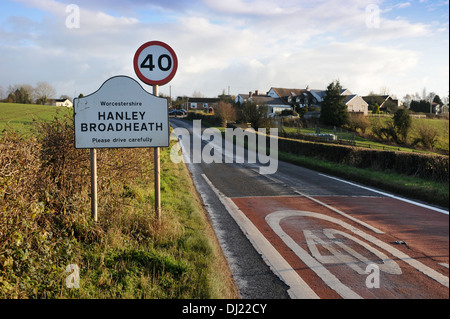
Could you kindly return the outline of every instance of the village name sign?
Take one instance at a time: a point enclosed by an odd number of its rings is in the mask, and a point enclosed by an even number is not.
[[[160,186],[160,147],[169,147],[169,132],[168,99],[158,97],[158,87],[168,83],[174,76],[177,70],[178,64],[177,56],[171,47],[165,43],[158,41],[149,41],[140,46],[136,52],[133,61],[134,70],[139,79],[149,85],[153,86],[153,95],[148,92],[135,80],[127,76],[119,75],[106,80],[97,91],[85,97],[74,99],[75,148],[84,149],[90,149],[91,167],[91,204],[92,218],[97,222],[97,171],[96,148],[154,148],[155,211],[158,223],[160,220],[161,209]]]
[[[169,146],[169,128],[168,105],[167,99],[155,96],[145,91],[139,83],[127,76],[116,76],[109,79],[94,93],[82,98],[74,99],[75,143],[75,148],[111,148],[165,147]]]

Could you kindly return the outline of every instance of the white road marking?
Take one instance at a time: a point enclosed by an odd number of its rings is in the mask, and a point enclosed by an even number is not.
[[[408,264],[439,283],[448,288],[449,286],[449,278],[429,267],[414,259],[397,249],[385,243],[377,238],[362,231],[338,219],[325,215],[316,213],[294,210],[286,210],[284,211],[277,211],[266,216],[266,221],[291,249],[300,253],[299,257],[313,270],[319,269],[321,271],[321,275],[328,279],[329,275],[323,270],[321,270],[323,266],[316,268],[318,263],[314,260],[311,260],[312,257],[308,254],[280,228],[279,222],[286,217],[311,217],[325,220],[337,224],[346,229],[361,237]],[[340,292],[341,288],[334,279],[330,279],[330,287],[337,287]]]
[[[319,299],[319,296],[315,293],[272,245],[261,233],[256,227],[240,209],[236,205],[233,201],[218,190],[207,177],[204,173],[202,176],[206,182],[214,192],[248,238],[255,248],[263,257],[266,262],[271,268],[273,272],[287,284],[290,288],[288,292],[291,298],[310,299]]]
[[[319,175],[345,183],[354,186],[367,190],[389,197],[402,201],[432,210],[445,214],[449,215],[449,211],[448,211],[431,206],[411,200],[393,195],[385,192],[380,191],[364,186],[334,177],[319,173]]]
[[[384,232],[376,228],[345,213],[320,201],[308,195],[293,188],[294,192],[323,206],[347,218],[371,230],[378,234],[384,234]],[[275,183],[280,184],[280,181],[273,177],[269,175],[262,175],[265,177]],[[254,171],[258,173],[256,170],[252,170]]]
[[[299,191],[296,190],[295,192],[302,196],[323,206],[347,218],[369,229],[378,234],[384,234],[384,232],[380,230],[375,227],[368,224],[362,221],[358,220],[358,219],[343,212],[316,199]]]
[[[274,231],[298,257],[326,283],[330,288],[334,290],[342,297],[348,299],[363,299],[359,295],[342,283],[341,281],[305,250],[298,245],[281,227],[280,224],[281,220],[287,217],[296,216],[304,216],[301,214],[306,214],[307,217],[310,213],[298,211],[279,211],[267,215],[265,219],[269,225]]]
[[[323,229],[323,233],[330,241],[324,241],[313,234],[312,230],[304,230],[304,232],[308,247],[315,258],[323,264],[346,264],[359,274],[366,274],[365,270],[358,266],[358,261],[369,265],[376,262],[370,260],[339,240],[336,240],[335,234],[344,237],[358,244],[379,258],[383,263],[377,265],[381,271],[391,274],[399,275],[403,273],[397,263],[378,250],[359,239],[344,232],[334,229]],[[333,254],[329,256],[322,256],[316,246],[316,242]],[[339,247],[348,254],[345,254],[335,248],[334,245]]]

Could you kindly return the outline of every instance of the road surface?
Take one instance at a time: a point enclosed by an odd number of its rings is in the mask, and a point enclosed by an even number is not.
[[[172,127],[185,130],[190,135],[181,137],[184,159],[191,173],[195,185],[204,202],[221,245],[229,263],[242,298],[356,299],[427,298],[449,298],[449,224],[448,211],[343,180],[280,161],[275,174],[262,174],[259,163],[236,163],[237,148],[233,150],[234,160],[231,164],[223,157],[223,161],[210,163],[194,163],[195,136],[200,137],[201,133],[193,131],[192,122],[178,119],[170,119]],[[224,141],[203,136],[202,149],[207,146],[226,155]]]

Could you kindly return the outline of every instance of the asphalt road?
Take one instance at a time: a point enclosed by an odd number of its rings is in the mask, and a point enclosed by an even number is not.
[[[238,163],[237,148],[233,149],[231,164],[223,140],[203,136],[201,147],[193,141],[192,122],[171,118],[170,123],[179,132],[190,133],[181,137],[184,159],[191,173],[195,185],[203,200],[242,297],[254,299],[315,298],[385,299],[396,298],[449,298],[448,278],[449,248],[449,226],[448,211],[357,184],[327,176],[311,170],[280,161],[275,174],[262,174],[261,163]],[[198,160],[196,150],[206,147],[224,155],[219,162],[208,163]]]

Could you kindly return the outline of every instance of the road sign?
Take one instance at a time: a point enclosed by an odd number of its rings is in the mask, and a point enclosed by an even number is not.
[[[133,62],[135,72],[139,79],[145,83],[151,85],[163,85],[168,83],[174,76],[177,70],[178,64],[177,56],[171,47],[165,43],[158,41],[150,41],[139,47],[135,54]]]
[[[75,148],[104,148],[165,147],[169,146],[169,134],[168,103],[167,99],[155,96],[144,90],[138,82],[128,76],[116,76],[109,79],[94,93],[82,98],[74,99],[75,143]]]

